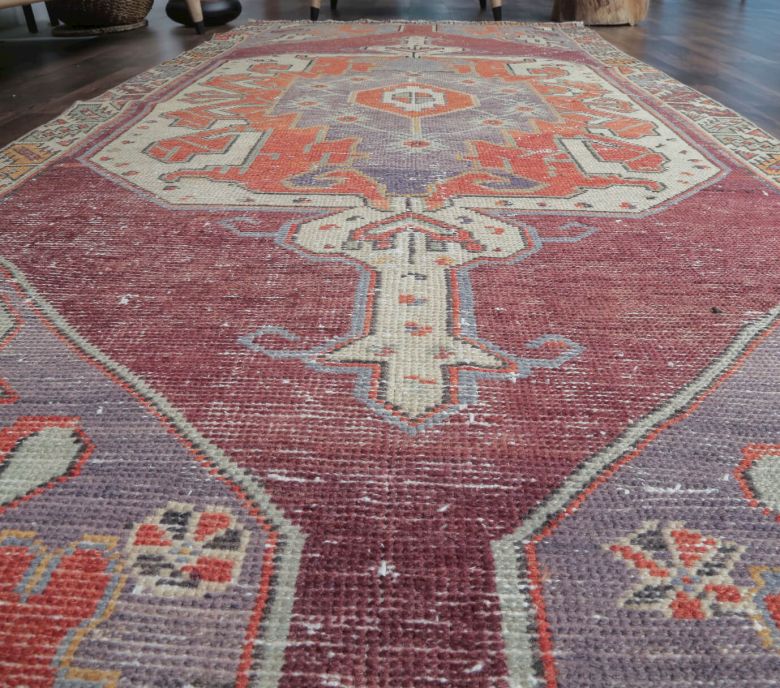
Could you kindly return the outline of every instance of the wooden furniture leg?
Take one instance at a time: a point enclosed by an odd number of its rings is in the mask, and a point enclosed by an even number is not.
[[[493,15],[495,21],[502,21],[502,0],[491,0],[492,11]]]
[[[479,0],[481,10],[485,10],[487,5],[487,0]]]
[[[337,8],[338,0],[330,0],[330,4],[331,10],[332,12],[337,10]]]
[[[311,0],[310,9],[310,19],[315,22],[318,19],[320,10],[320,0]]]
[[[196,32],[199,34],[203,34],[205,29],[203,18],[203,14],[201,0],[186,0],[187,7],[189,11],[192,20],[195,26]]]
[[[29,4],[26,4],[22,7],[28,30],[31,33],[38,33],[38,29],[33,11]]]

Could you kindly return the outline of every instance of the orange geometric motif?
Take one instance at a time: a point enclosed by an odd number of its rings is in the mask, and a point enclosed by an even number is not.
[[[90,162],[130,184],[140,186],[167,203],[197,205],[226,204],[274,207],[372,207],[381,211],[400,206],[405,198],[421,197],[423,209],[433,211],[446,207],[495,208],[557,212],[640,214],[713,181],[721,170],[649,110],[588,66],[540,57],[501,58],[430,56],[437,69],[424,75],[413,67],[399,68],[400,57],[387,55],[355,56],[275,55],[257,59],[236,59],[217,67],[133,124],[90,158]],[[384,136],[377,138],[363,122],[373,118],[382,124]],[[387,175],[390,168],[413,168],[411,175]]]

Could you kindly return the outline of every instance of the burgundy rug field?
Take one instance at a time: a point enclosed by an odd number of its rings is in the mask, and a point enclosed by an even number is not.
[[[544,688],[762,688],[780,684],[780,143],[732,111],[619,51],[578,24],[267,22],[234,29],[71,110],[0,151],[0,687],[374,688],[459,687]]]

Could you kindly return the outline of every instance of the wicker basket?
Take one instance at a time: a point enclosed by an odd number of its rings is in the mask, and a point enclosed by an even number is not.
[[[58,19],[63,22],[69,27],[76,29],[86,28],[103,29],[107,31],[136,26],[145,24],[145,19],[152,7],[154,0],[53,0],[53,11]]]

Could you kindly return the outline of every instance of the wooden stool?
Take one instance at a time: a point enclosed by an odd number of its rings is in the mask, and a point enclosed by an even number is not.
[[[491,0],[491,4],[493,16],[496,21],[500,21],[502,18],[502,0]],[[310,19],[315,22],[318,19],[320,11],[321,0],[311,0],[310,5]],[[338,0],[330,0],[331,11],[336,10]],[[487,0],[479,0],[481,8],[485,9],[487,4]],[[195,2],[199,2],[199,0],[192,0]]]
[[[587,25],[616,25],[625,24],[634,25],[645,18],[648,12],[649,0],[555,0],[552,15],[553,21],[581,21]]]

